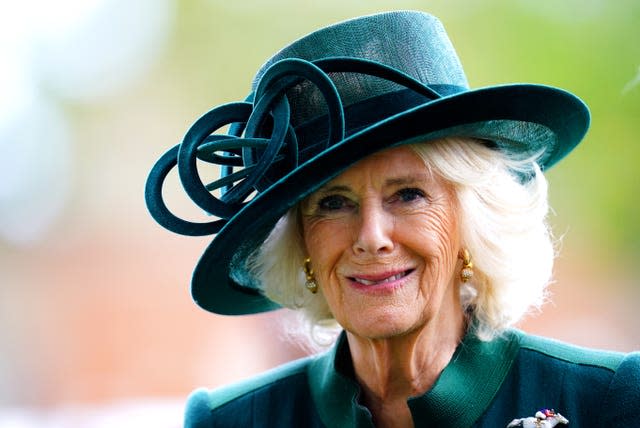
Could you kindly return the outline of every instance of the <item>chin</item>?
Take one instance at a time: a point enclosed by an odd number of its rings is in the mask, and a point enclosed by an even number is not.
[[[350,323],[346,330],[355,335],[363,338],[374,339],[390,339],[405,336],[420,329],[425,324],[414,320],[409,320],[404,317],[400,319],[387,316],[374,318],[366,321],[354,322]]]

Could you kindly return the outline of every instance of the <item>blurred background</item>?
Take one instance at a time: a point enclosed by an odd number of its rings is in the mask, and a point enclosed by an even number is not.
[[[284,338],[281,326],[292,321],[286,312],[231,318],[209,314],[193,305],[188,290],[191,271],[208,239],[177,236],[155,224],[144,207],[143,190],[147,173],[160,154],[179,142],[192,121],[217,104],[243,99],[254,73],[266,58],[290,41],[318,27],[358,15],[397,8],[426,10],[441,17],[460,55],[472,87],[511,82],[543,83],[566,88],[583,98],[592,109],[593,125],[583,145],[549,174],[554,231],[563,241],[550,303],[520,324],[526,330],[582,345],[628,351],[640,349],[640,319],[636,307],[640,299],[640,171],[640,1],[568,0],[350,1],[92,0],[25,1],[0,3],[0,319],[0,427],[180,427],[185,397],[197,386],[213,387],[251,374],[304,354],[304,350]],[[178,212],[193,215],[186,201],[175,198]],[[177,175],[171,175],[168,186],[178,195]]]

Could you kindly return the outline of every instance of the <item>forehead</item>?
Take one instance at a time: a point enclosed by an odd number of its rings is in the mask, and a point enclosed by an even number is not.
[[[428,179],[432,178],[431,173],[423,160],[414,150],[407,146],[399,146],[375,153],[361,160],[350,167],[325,185],[324,188],[338,183],[368,181],[387,181]]]

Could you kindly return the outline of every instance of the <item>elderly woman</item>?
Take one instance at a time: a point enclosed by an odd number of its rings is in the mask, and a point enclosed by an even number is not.
[[[330,351],[294,362],[238,384],[212,391],[196,390],[188,404],[185,426],[354,427],[433,427],[580,426],[638,426],[640,414],[640,355],[587,350],[531,336],[510,327],[527,311],[542,303],[555,252],[545,218],[548,211],[544,171],[565,156],[583,138],[589,123],[588,108],[576,97],[557,88],[520,84],[470,90],[457,57],[438,19],[424,13],[404,11],[362,17],[324,28],[298,40],[275,55],[259,70],[248,100],[216,107],[198,120],[187,133],[183,142],[166,153],[152,170],[147,185],[147,203],[156,221],[170,230],[187,235],[217,234],[197,265],[192,280],[192,295],[199,306],[217,314],[250,314],[286,306],[302,313],[313,337],[337,327],[340,331]],[[162,185],[167,174],[175,165],[188,196],[218,220],[199,224],[176,218],[162,201]],[[222,178],[205,186],[198,173],[207,162],[220,165]],[[230,124],[227,134],[215,132]]]

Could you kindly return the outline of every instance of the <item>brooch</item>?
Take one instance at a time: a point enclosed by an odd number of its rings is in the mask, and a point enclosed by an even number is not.
[[[534,417],[515,419],[508,424],[506,428],[513,428],[517,427],[528,428],[549,428],[554,427],[559,424],[569,425],[569,421],[559,413],[557,413],[552,409],[543,409],[536,412]]]

